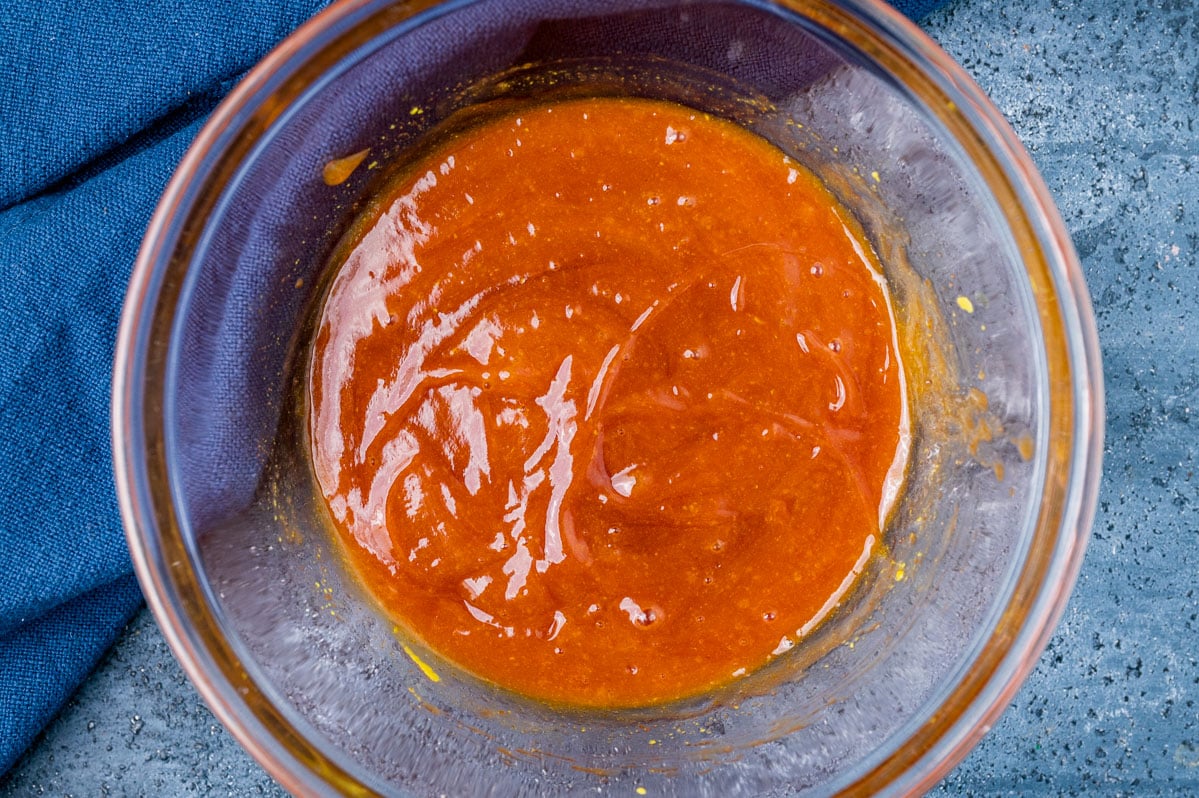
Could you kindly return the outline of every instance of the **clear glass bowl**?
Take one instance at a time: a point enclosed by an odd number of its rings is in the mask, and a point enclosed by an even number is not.
[[[1026,152],[975,84],[904,17],[872,0],[693,1],[547,0],[430,3],[346,0],[319,15],[268,56],[220,106],[188,152],[153,218],[130,286],[116,358],[113,408],[116,475],[131,551],[149,603],[179,660],[221,721],[284,786],[298,794],[548,794],[749,795],[915,793],[932,786],[986,732],[1032,668],[1062,611],[1082,560],[1098,487],[1103,413],[1098,346],[1086,288],[1065,229]],[[914,443],[908,484],[885,534],[889,556],[876,558],[837,612],[777,665],[704,699],[653,709],[609,713],[554,711],[442,669],[441,681],[430,681],[346,574],[319,516],[297,411],[314,309],[321,299],[328,253],[386,165],[454,110],[582,93],[667,97],[734,120],[762,134],[814,170],[859,217],[886,266],[908,344],[929,366],[909,374]],[[340,186],[321,180],[326,162],[369,147],[367,162]]]

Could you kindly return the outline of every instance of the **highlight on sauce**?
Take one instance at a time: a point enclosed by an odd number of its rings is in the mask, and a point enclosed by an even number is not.
[[[902,481],[908,446],[907,394],[887,286],[855,221],[814,176],[769,143],[732,124],[668,102],[595,97],[527,108],[458,134],[405,171],[347,237],[318,323],[307,393],[312,465],[336,535],[354,574],[404,632],[477,677],[536,699],[585,707],[639,707],[694,695],[754,671],[793,647],[836,606],[880,545],[880,529]]]

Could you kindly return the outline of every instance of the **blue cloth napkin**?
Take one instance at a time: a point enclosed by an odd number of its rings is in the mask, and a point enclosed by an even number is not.
[[[121,530],[111,471],[109,417],[111,363],[117,323],[127,280],[145,227],[162,190],[205,117],[246,70],[328,0],[241,0],[237,3],[188,0],[109,0],[105,3],[19,0],[7,4],[0,32],[0,420],[0,705],[0,773],[7,771],[95,665],[142,602]],[[913,19],[923,16],[946,0],[898,0],[897,7]]]
[[[111,367],[117,321],[136,250],[156,201],[203,119],[240,76],[282,38],[321,7],[325,0],[245,0],[235,3],[176,0],[111,0],[99,4],[62,0],[19,0],[6,4],[0,35],[0,420],[0,773],[6,772],[93,667],[142,602],[122,534],[111,469],[109,418]]]

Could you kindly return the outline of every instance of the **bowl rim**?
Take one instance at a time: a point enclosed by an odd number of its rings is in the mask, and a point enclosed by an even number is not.
[[[837,788],[845,794],[920,794],[932,787],[957,765],[992,726],[1036,664],[1061,617],[1081,566],[1097,503],[1102,461],[1104,398],[1098,334],[1083,273],[1068,232],[1045,183],[1010,125],[971,77],[920,28],[881,0],[740,0],[750,6],[767,6],[808,15],[816,5],[847,24],[863,24],[909,60],[950,99],[943,116],[976,135],[1017,198],[1043,259],[1045,286],[1061,318],[1061,340],[1054,342],[1065,355],[1065,372],[1049,376],[1068,383],[1067,415],[1068,439],[1059,506],[1052,508],[1054,543],[1024,599],[1029,603],[1003,648],[982,670],[963,674],[947,694],[964,700],[962,712],[926,722],[866,773]],[[431,9],[460,5],[429,0],[338,0],[291,33],[237,84],[199,131],[168,184],[149,223],[133,269],[119,327],[113,370],[111,419],[114,474],[123,524],[134,567],[147,601],[170,648],[209,707],[236,739],[283,787],[294,794],[369,793],[368,789],[317,751],[254,714],[197,633],[173,581],[188,570],[185,560],[166,561],[155,500],[149,489],[144,388],[149,350],[167,343],[150,339],[150,328],[166,278],[177,235],[205,178],[204,164],[219,157],[239,119],[280,76],[303,63],[317,45],[383,7],[403,4],[400,20],[409,20]],[[921,748],[913,754],[907,743],[921,735]]]

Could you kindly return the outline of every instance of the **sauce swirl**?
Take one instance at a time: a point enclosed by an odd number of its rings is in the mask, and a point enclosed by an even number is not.
[[[739,127],[678,105],[648,100],[596,98],[530,108],[460,133],[404,173],[347,237],[318,326],[308,388],[312,463],[335,532],[355,573],[392,618],[431,648],[481,678],[537,699],[589,707],[635,707],[692,695],[750,672],[792,647],[836,605],[878,545],[880,526],[902,478],[907,450],[907,402],[887,286],[855,221],[813,175],[769,144]]]

